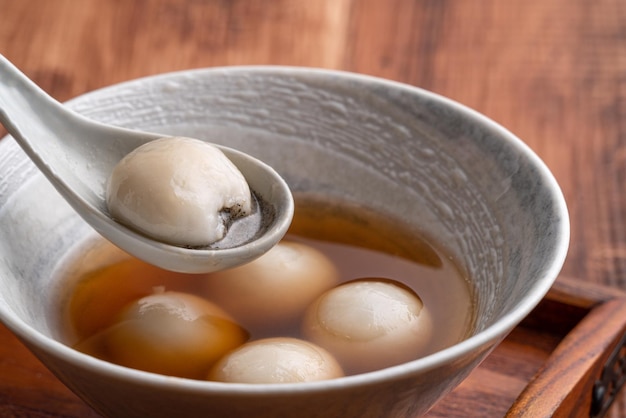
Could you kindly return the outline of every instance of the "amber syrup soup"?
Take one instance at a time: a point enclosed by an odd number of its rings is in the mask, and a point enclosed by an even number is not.
[[[400,222],[343,204],[332,204],[311,200],[297,205],[293,224],[285,240],[299,242],[322,252],[336,267],[339,283],[365,278],[378,278],[400,282],[416,293],[432,316],[433,331],[429,343],[414,354],[416,359],[455,344],[470,335],[474,321],[473,294],[471,286],[451,257],[443,253]],[[192,275],[165,271],[127,255],[99,237],[95,237],[65,260],[54,278],[63,281],[57,300],[61,307],[60,326],[63,342],[96,357],[111,361],[101,344],[93,343],[95,335],[110,326],[123,308],[134,301],[157,291],[173,291],[189,293],[212,300],[205,283],[214,279],[211,275]],[[302,313],[298,312],[291,318],[260,320],[251,325],[247,323],[240,325],[249,341],[273,336],[303,338],[300,328]],[[368,371],[367,365],[345,371],[350,374]],[[290,296],[284,294],[284,300],[288,301]]]

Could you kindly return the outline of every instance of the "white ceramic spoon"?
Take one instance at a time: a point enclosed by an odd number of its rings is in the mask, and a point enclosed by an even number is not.
[[[102,124],[88,119],[70,110],[49,96],[0,54],[0,121],[46,177],[79,214],[100,234],[127,252],[147,262],[169,270],[191,273],[202,273],[220,270],[248,262],[266,252],[282,238],[291,223],[294,207],[292,195],[285,181],[269,166],[241,152],[224,147],[218,146],[243,174],[253,192],[269,205],[269,215],[263,214],[261,230],[253,240],[226,249],[191,249],[178,247],[157,241],[136,232],[116,222],[109,216],[105,199],[106,182],[114,166],[129,152],[141,145],[164,135],[135,131]]]

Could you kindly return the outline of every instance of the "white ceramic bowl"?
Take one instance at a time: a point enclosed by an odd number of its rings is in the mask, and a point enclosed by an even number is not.
[[[128,82],[82,96],[68,103],[72,108],[94,119],[131,128],[196,137],[243,150],[274,166],[290,185],[296,198],[307,193],[338,198],[404,219],[408,227],[418,228],[424,236],[434,238],[472,278],[476,298],[477,320],[475,334],[456,345],[423,358],[383,370],[324,382],[272,385],[225,384],[166,377],[117,366],[82,354],[59,342],[58,322],[52,300],[60,285],[49,279],[65,256],[94,232],[72,211],[33,166],[11,138],[0,141],[0,319],[71,389],[103,415],[119,417],[280,417],[401,417],[422,414],[437,400],[456,386],[543,297],[561,269],[567,250],[569,235],[567,209],[558,185],[546,167],[519,139],[487,118],[452,101],[414,87],[350,73],[283,67],[243,67],[187,71]]]

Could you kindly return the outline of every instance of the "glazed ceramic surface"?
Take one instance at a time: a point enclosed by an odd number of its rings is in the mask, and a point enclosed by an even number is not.
[[[94,234],[33,166],[12,139],[0,140],[0,317],[58,377],[104,416],[145,417],[197,416],[262,417],[406,417],[423,413],[438,399],[457,385],[544,296],[560,270],[567,250],[569,230],[566,206],[557,184],[543,163],[516,137],[488,119],[456,103],[414,87],[354,74],[320,70],[276,67],[242,67],[190,71],[137,80],[90,93],[68,103],[80,113],[105,123],[166,134],[196,137],[247,152],[274,167],[286,180],[297,199],[310,196],[337,199],[400,219],[455,258],[457,264],[471,280],[476,308],[475,334],[453,347],[405,364],[370,373],[321,382],[277,385],[224,384],[166,377],[115,366],[77,352],[59,342],[58,320],[52,296],[62,290],[53,278],[64,258]]]
[[[109,212],[106,196],[107,181],[122,158],[141,145],[161,137],[162,135],[93,122],[70,110],[50,97],[0,54],[0,120],[42,172],[80,215],[98,232],[127,252],[147,262],[165,269],[190,273],[203,273],[226,269],[249,262],[266,252],[282,239],[291,222],[293,214],[293,200],[287,185],[270,166],[243,153],[226,147],[221,149],[241,172],[250,187],[267,208],[258,212],[265,214],[255,231],[219,248],[189,248],[154,239],[115,221]]]

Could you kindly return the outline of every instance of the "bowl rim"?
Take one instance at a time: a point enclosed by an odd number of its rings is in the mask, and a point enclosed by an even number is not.
[[[375,76],[340,70],[310,67],[271,65],[238,65],[188,69],[141,77],[89,91],[65,102],[70,108],[86,101],[96,105],[102,95],[127,87],[143,88],[154,83],[165,83],[173,78],[194,79],[211,77],[212,74],[253,73],[299,76],[333,77],[373,84],[419,96],[428,101],[439,103],[474,121],[503,138],[535,167],[545,186],[551,193],[559,223],[555,240],[556,244],[552,261],[529,291],[527,295],[505,314],[483,330],[451,346],[426,356],[408,362],[378,370],[329,380],[302,383],[262,384],[228,383],[188,379],[161,375],[120,366],[85,354],[41,333],[16,316],[8,307],[0,302],[0,319],[17,337],[28,345],[75,365],[112,378],[132,381],[145,386],[174,388],[179,391],[233,395],[270,394],[280,395],[306,392],[325,391],[398,379],[429,371],[463,357],[476,350],[491,350],[536,306],[549,290],[562,268],[568,251],[570,234],[569,215],[563,194],[555,178],[543,161],[518,137],[490,118],[452,99],[416,86]],[[8,135],[0,143],[0,150],[7,146]]]

